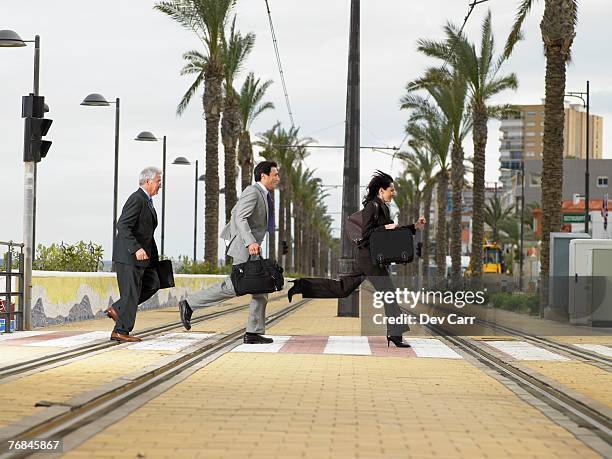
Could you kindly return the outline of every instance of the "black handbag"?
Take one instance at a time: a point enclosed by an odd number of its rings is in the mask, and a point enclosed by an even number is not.
[[[404,264],[412,262],[414,258],[414,246],[412,230],[408,227],[402,227],[391,230],[382,229],[373,232],[369,238],[371,259],[373,263],[381,266],[388,265],[392,263],[400,263]]]
[[[164,289],[174,287],[175,285],[173,274],[173,269],[171,260],[159,260],[157,264],[157,271],[160,284],[160,289]]]
[[[270,293],[282,290],[284,284],[283,269],[275,260],[262,258],[251,260],[251,255],[249,255],[249,259],[244,263],[233,265],[230,278],[234,287],[237,296],[248,294],[257,294]]]

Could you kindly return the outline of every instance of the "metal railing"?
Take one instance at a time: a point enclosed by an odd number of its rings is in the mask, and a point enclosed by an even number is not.
[[[2,278],[4,278],[5,291],[0,293],[0,299],[4,300],[4,307],[0,309],[0,320],[4,319],[4,333],[10,333],[13,331],[11,326],[14,322],[14,330],[23,330],[24,278],[24,244],[11,242],[0,242],[0,246],[7,246],[8,249],[0,266],[0,285],[2,285]],[[14,298],[17,298],[17,303],[18,307],[15,307]]]

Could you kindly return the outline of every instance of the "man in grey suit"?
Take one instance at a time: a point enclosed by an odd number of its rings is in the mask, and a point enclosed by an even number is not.
[[[221,237],[228,242],[226,254],[232,257],[234,265],[246,262],[250,255],[259,255],[260,247],[266,232],[274,232],[274,208],[271,194],[277,186],[280,180],[277,163],[270,161],[263,161],[256,166],[254,172],[255,184],[249,186],[244,189],[237,203],[232,210],[230,220],[221,233]],[[223,281],[212,286],[207,289],[189,295],[179,303],[180,318],[185,328],[190,331],[191,326],[190,321],[194,309],[211,306],[236,295],[231,279],[227,277]],[[244,342],[248,344],[261,344],[274,342],[271,338],[262,336],[265,331],[265,311],[268,299],[268,294],[254,294],[251,301]]]

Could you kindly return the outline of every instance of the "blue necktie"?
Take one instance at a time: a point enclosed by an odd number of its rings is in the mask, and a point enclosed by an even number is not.
[[[275,230],[274,209],[274,207],[272,199],[269,193],[267,194],[268,212],[268,221],[267,230],[269,234],[273,234]]]

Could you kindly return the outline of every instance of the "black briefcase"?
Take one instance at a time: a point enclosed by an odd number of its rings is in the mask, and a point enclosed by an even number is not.
[[[406,264],[412,262],[414,258],[414,243],[412,230],[408,227],[403,227],[390,230],[379,230],[372,233],[369,240],[371,259],[374,264],[383,265],[388,265],[392,263],[399,263]]]
[[[233,266],[230,278],[234,287],[237,296],[248,294],[257,294],[270,293],[282,290],[284,284],[283,269],[275,260],[261,258],[252,260],[250,255],[247,262],[239,264]]]
[[[174,287],[175,285],[173,274],[173,269],[172,265],[171,260],[159,260],[157,264],[157,271],[160,284],[160,289],[164,289]]]

